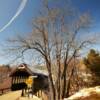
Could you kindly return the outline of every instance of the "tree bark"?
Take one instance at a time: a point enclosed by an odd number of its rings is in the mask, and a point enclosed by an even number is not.
[[[50,88],[51,91],[49,92],[52,92],[52,100],[56,100],[56,92],[53,80],[51,70],[51,66],[50,62],[46,61],[46,63],[49,75]]]

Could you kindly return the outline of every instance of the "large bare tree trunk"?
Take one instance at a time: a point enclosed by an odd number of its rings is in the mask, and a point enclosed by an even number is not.
[[[46,60],[46,65],[48,70],[49,78],[48,76],[50,85],[49,88],[50,86],[50,91],[51,93],[50,92],[52,99],[52,100],[56,100],[56,92],[55,87],[53,82],[53,78],[51,70],[51,63],[47,61]]]

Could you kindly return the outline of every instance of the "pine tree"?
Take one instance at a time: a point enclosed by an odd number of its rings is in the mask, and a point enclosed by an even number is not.
[[[99,83],[100,75],[100,54],[93,49],[92,48],[86,58],[84,58],[84,63],[88,69],[92,72],[93,78],[95,77],[95,81],[94,79],[95,84],[98,84]]]

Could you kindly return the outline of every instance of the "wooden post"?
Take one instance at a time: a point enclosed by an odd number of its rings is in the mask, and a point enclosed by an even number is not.
[[[22,93],[21,96],[24,96],[24,89],[22,89]]]
[[[3,89],[1,90],[2,92],[3,95]]]
[[[11,83],[12,85],[13,83],[13,78],[12,76]]]
[[[19,83],[21,83],[21,76],[19,76]]]
[[[15,77],[13,77],[13,84],[15,84]]]

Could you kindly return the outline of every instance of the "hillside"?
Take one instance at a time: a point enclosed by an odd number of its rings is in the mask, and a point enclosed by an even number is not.
[[[90,88],[86,88],[81,90],[70,97],[63,100],[100,100],[100,86],[96,86],[98,87]]]

